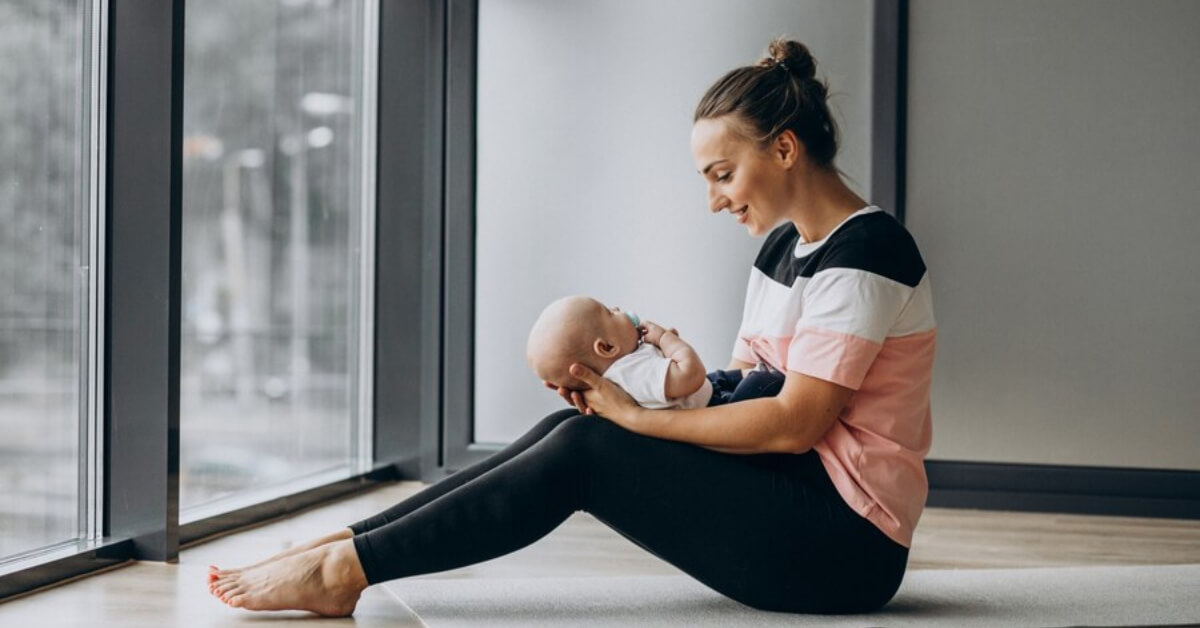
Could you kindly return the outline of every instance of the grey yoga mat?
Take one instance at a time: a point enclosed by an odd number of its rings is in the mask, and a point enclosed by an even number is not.
[[[910,570],[897,596],[882,611],[868,615],[835,616],[795,615],[759,611],[730,600],[684,575],[613,577],[400,580],[384,585],[432,628],[467,626],[685,626],[689,627],[836,626],[988,626],[1078,626],[1177,625],[1200,624],[1200,565],[964,570]]]

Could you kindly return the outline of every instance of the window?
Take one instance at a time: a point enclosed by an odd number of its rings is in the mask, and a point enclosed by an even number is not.
[[[240,0],[187,3],[184,104],[182,333],[181,346],[181,520],[193,520],[365,470],[370,410],[363,401],[370,370],[359,366],[369,358],[369,325],[361,322],[370,309],[371,224],[370,171],[363,157],[371,130],[372,79],[369,5],[363,1],[287,0],[247,3]]]
[[[83,0],[0,0],[0,436],[0,562],[95,534],[94,476],[88,472],[95,432],[93,388],[96,265],[94,261],[96,145],[92,137],[97,106],[98,62],[92,46],[93,3]]]
[[[439,356],[426,350],[441,324],[428,316],[438,299],[430,290],[427,238],[412,239],[441,197],[436,148],[412,139],[429,137],[440,114],[440,78],[428,69],[441,61],[438,6],[373,0],[292,0],[118,3],[101,0],[0,0],[0,599],[130,560],[172,560],[183,542],[274,516],[394,477],[421,450],[416,421],[436,421],[425,409],[438,389]],[[374,407],[376,238],[389,256],[379,281],[388,291],[378,314],[394,333],[380,337],[386,407],[393,409],[376,431]],[[389,77],[387,142],[376,152],[377,65],[382,62]],[[376,159],[393,172],[379,194],[389,200],[384,229],[376,230]],[[379,49],[380,20],[389,34],[386,56]]]

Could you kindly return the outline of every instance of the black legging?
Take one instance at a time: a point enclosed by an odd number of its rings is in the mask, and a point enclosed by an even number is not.
[[[441,481],[380,514],[352,525],[356,549],[369,583],[447,570],[495,558],[525,547],[553,530],[574,512],[586,511],[631,541],[726,596],[758,609],[812,613],[865,612],[879,608],[894,596],[905,570],[908,552],[850,509],[837,493],[816,453],[743,455],[722,453],[689,444],[639,435],[598,416],[583,416],[571,408],[547,416],[519,439],[492,456]]]

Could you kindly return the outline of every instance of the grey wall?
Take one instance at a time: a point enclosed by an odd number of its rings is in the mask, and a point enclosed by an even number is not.
[[[787,35],[808,43],[817,58],[819,73],[828,78],[846,143],[839,164],[865,196],[869,179],[870,3],[866,0],[758,0],[736,4],[720,0],[482,0],[479,4],[478,64],[475,441],[509,442],[562,402],[538,383],[523,360],[527,331],[543,306],[564,294],[584,293],[640,312],[644,317],[677,327],[711,369],[727,365],[740,318],[746,278],[759,244],[726,215],[709,215],[703,184],[689,153],[690,116],[703,91],[725,71],[758,60],[772,36]]]
[[[910,19],[907,217],[930,268],[940,335],[934,387],[934,458],[1200,470],[1200,210],[1200,37],[1200,1],[1112,1],[912,0]]]

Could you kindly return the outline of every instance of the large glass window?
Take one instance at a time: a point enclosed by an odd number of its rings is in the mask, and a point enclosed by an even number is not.
[[[365,176],[364,139],[369,137],[369,83],[363,79],[370,51],[366,0],[209,0],[187,3],[184,126],[181,430],[181,518],[185,521],[352,474],[360,457],[359,418],[369,410],[360,404],[364,329],[358,322],[364,310],[363,235],[369,233],[369,177]]]
[[[91,138],[94,92],[90,29],[92,3],[85,0],[0,0],[0,561],[88,535],[88,492],[89,378],[93,265],[93,157],[96,153]]]

